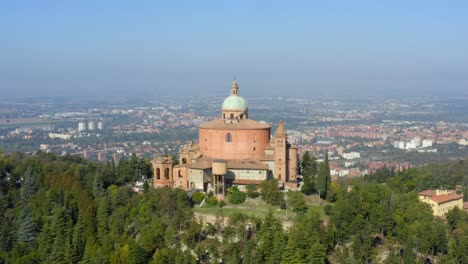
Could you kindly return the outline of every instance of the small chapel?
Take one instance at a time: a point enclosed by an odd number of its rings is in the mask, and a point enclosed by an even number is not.
[[[171,156],[159,156],[153,159],[154,177],[153,184],[154,188],[166,187],[173,188],[180,188],[186,190],[213,191],[215,195],[224,195],[226,189],[236,185],[241,191],[249,184],[258,184],[267,179],[277,179],[281,188],[290,189],[298,188],[297,177],[297,164],[298,158],[297,147],[289,143],[285,127],[282,121],[279,122],[275,134],[271,136],[271,126],[266,123],[249,119],[247,100],[240,96],[238,83],[234,81],[231,86],[230,95],[223,101],[220,118],[200,125],[198,143],[191,142],[180,147],[179,154],[179,165],[174,166]]]

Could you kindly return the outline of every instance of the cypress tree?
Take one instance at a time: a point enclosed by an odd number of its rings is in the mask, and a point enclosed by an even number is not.
[[[327,197],[328,191],[330,187],[331,179],[330,173],[329,164],[328,154],[326,154],[324,162],[320,164],[316,183],[316,188],[319,193],[321,198],[326,199]]]
[[[301,163],[301,170],[303,182],[303,184],[301,188],[301,191],[306,194],[312,194],[315,190],[315,177],[317,173],[317,164],[314,157],[311,157],[308,151],[307,150],[303,156]]]

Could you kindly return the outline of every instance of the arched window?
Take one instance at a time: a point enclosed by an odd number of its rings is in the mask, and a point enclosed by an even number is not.
[[[164,173],[164,175],[165,179],[169,179],[169,168],[165,168]]]
[[[223,119],[227,118],[225,117],[225,113],[223,113]]]
[[[232,137],[231,133],[227,133],[225,139],[226,142],[232,142]]]
[[[230,115],[230,119],[234,119],[234,114],[231,113]]]
[[[161,175],[159,174],[161,174],[160,169],[161,168],[156,168],[156,179],[158,179],[159,180]]]
[[[187,163],[187,159],[186,158],[182,158],[182,164],[186,164]]]
[[[179,178],[183,178],[182,171],[183,170],[179,170],[178,172],[178,176]]]

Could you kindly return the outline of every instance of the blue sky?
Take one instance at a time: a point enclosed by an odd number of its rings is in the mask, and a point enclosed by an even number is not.
[[[0,91],[6,97],[71,95],[75,96],[130,95],[135,94],[153,96],[174,95],[222,94],[227,92],[234,77],[239,81],[242,95],[255,96],[271,93],[275,95],[334,96],[412,96],[421,94],[454,96],[459,94],[468,95],[468,1],[344,1],[104,1],[3,1],[0,6]]]

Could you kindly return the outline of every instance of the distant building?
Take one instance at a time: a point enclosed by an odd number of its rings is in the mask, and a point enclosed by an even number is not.
[[[417,146],[415,142],[411,141],[410,142],[406,142],[405,148],[409,150],[411,149],[415,149]]]
[[[99,152],[98,151],[97,156],[98,161],[102,161],[103,162],[107,161],[107,153],[105,152]]]
[[[419,193],[418,192],[419,200],[430,205],[433,211],[433,216],[443,216],[449,211],[457,207],[463,211],[463,195],[459,195],[453,190],[443,190],[437,189],[435,190],[426,190]]]
[[[400,140],[398,147],[400,149],[404,149],[405,147],[405,142],[401,141]]]
[[[359,159],[360,157],[360,153],[358,152],[348,152],[350,153],[345,153],[343,154],[343,158],[347,159],[348,160],[355,159]]]
[[[42,151],[46,151],[50,149],[50,146],[47,144],[40,144],[40,150]]]
[[[99,130],[103,130],[104,129],[104,125],[102,121],[100,121],[97,123],[97,127]]]
[[[468,140],[466,139],[460,139],[458,142],[459,145],[466,146],[468,145]]]
[[[424,139],[422,142],[422,147],[432,147],[433,141],[432,143],[432,139]]]
[[[422,143],[420,138],[418,137],[414,137],[416,138],[411,139],[411,144],[416,148],[421,146],[421,142]]]
[[[82,121],[81,120],[78,124],[78,131],[82,131],[86,130],[86,123]]]
[[[122,153],[115,153],[112,155],[113,159],[115,165],[118,166],[119,163],[123,156]]]
[[[95,122],[93,121],[89,121],[88,124],[88,130],[95,130],[96,129],[95,124]]]
[[[88,151],[84,151],[83,154],[83,158],[86,159],[90,159],[92,155],[92,153]]]
[[[381,169],[386,168],[390,170],[392,169],[396,172],[399,172],[408,169],[412,167],[411,163],[405,162],[401,163],[393,162],[387,162],[380,161],[376,162],[370,162],[367,164],[368,168],[368,173],[374,173],[378,170]]]
[[[54,139],[58,139],[56,138],[60,139],[67,140],[71,139],[71,135],[69,134],[53,133],[49,133],[49,138]]]

